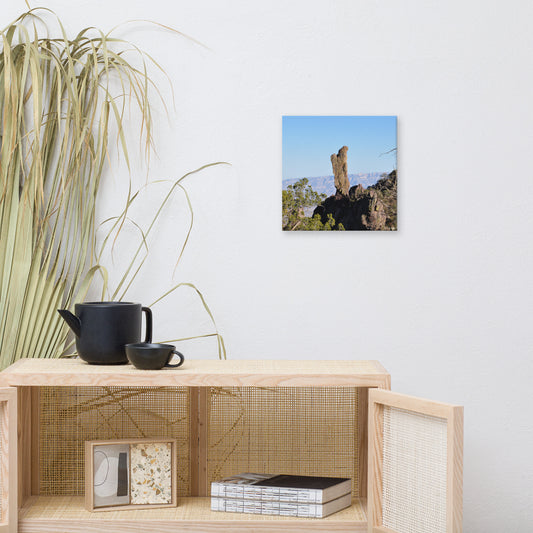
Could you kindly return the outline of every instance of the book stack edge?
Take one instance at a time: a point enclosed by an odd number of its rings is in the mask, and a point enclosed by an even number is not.
[[[245,473],[211,483],[211,510],[216,511],[312,518],[322,518],[341,510],[351,505],[351,479],[343,478]]]

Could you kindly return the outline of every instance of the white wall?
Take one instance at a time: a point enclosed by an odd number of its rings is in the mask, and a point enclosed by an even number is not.
[[[173,26],[209,46],[211,52],[167,32],[137,24],[121,29],[119,34],[144,48],[160,62],[173,81],[177,102],[168,124],[160,108],[157,119],[158,158],[153,159],[149,178],[174,178],[205,163],[222,160],[232,162],[232,167],[211,169],[187,181],[195,211],[195,227],[187,252],[172,281],[172,271],[185,221],[186,204],[178,197],[151,241],[153,258],[129,298],[149,303],[174,283],[191,280],[203,291],[214,313],[232,359],[379,359],[393,375],[393,390],[465,405],[465,533],[524,532],[533,529],[532,428],[532,297],[533,247],[531,241],[533,188],[531,150],[533,139],[531,3],[524,0],[489,2],[474,0],[306,0],[255,2],[248,0],[150,0],[43,1],[59,14],[71,33],[90,24],[107,29],[127,19],[149,19]],[[399,231],[395,233],[284,233],[280,230],[281,120],[282,114],[397,114],[399,122]],[[183,290],[154,307],[157,340],[210,331],[196,299]],[[115,166],[109,174],[100,216],[116,212],[127,175],[123,168]],[[215,344],[211,341],[184,346],[187,357],[216,357]],[[154,187],[134,215],[145,225],[161,191]],[[23,1],[2,7],[4,24],[25,8]],[[129,247],[115,250],[117,272]],[[135,182],[143,183],[145,172],[135,171]]]

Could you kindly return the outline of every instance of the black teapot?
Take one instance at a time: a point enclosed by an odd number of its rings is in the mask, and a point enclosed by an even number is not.
[[[124,348],[126,344],[137,343],[141,341],[142,312],[146,313],[146,330],[144,342],[150,343],[152,339],[152,314],[150,308],[144,307],[140,304],[128,302],[88,302],[75,305],[75,315],[67,310],[57,310],[76,335],[76,348],[80,358],[91,364],[101,364],[105,365],[126,364],[128,360]]]

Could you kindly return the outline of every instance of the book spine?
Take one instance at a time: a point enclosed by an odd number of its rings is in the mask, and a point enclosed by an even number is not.
[[[293,517],[323,518],[323,505],[288,502],[278,501],[264,501],[240,499],[233,499],[217,497],[211,497],[211,511],[217,511],[243,513],[252,514],[275,515]]]
[[[323,491],[319,489],[302,489],[271,487],[258,487],[242,485],[228,484],[217,482],[213,482],[211,486],[211,495],[216,497],[268,501],[276,501],[298,503],[320,504],[323,503]]]

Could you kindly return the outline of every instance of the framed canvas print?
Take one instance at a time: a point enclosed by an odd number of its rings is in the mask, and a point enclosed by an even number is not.
[[[85,501],[87,510],[92,511],[176,506],[177,498],[176,439],[155,438],[153,439],[129,439],[98,441],[86,441],[85,446]]]
[[[290,231],[397,231],[397,121],[396,116],[282,116],[282,230]]]

